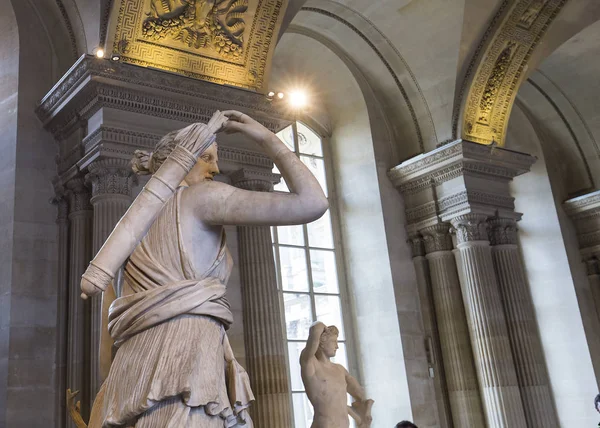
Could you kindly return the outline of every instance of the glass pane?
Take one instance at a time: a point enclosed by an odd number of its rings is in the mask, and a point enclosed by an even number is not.
[[[326,196],[328,195],[327,190],[327,186],[325,176],[325,171],[324,160],[305,156],[299,156],[302,161],[309,169],[317,179],[321,186]]]
[[[288,339],[300,339],[307,340],[309,329],[312,323],[312,313],[310,297],[309,295],[305,295],[289,293],[283,293],[287,336]]]
[[[277,248],[274,244],[273,247],[273,260],[274,260],[276,279],[278,276],[279,267],[277,261]],[[280,287],[279,280],[277,279],[277,288],[280,289]]]
[[[275,184],[273,188],[275,191],[288,192],[289,192],[289,189],[284,179],[282,178],[281,178],[279,183]]]
[[[291,125],[276,134],[290,149],[290,150],[295,151],[293,137],[293,129]]]
[[[292,291],[309,291],[308,278],[307,273],[306,254],[304,249],[291,248],[285,247],[279,247],[281,276],[283,290]]]
[[[309,128],[298,121],[297,126],[298,135],[299,151],[300,153],[318,156],[323,156],[322,145],[321,138]]]
[[[339,339],[344,340],[344,334],[340,304],[340,298],[337,296],[324,296],[316,295],[315,298],[317,320],[321,321],[328,326],[334,325],[340,330]]]
[[[271,233],[272,243],[275,243],[275,227],[271,227],[270,229]]]
[[[288,350],[290,371],[291,381],[291,386],[293,391],[304,391],[304,388],[301,377],[300,365],[299,361],[301,352],[307,344],[304,342],[288,342]]]
[[[302,225],[295,226],[281,226],[277,227],[278,237],[279,244],[284,244],[293,245],[304,246],[304,234]]]
[[[345,343],[338,343],[338,345],[339,349],[337,350],[336,355],[332,360],[333,362],[341,365],[347,369],[348,370],[347,354],[346,347]]]
[[[334,249],[332,230],[331,226],[330,211],[328,210],[321,218],[307,225],[309,245],[312,247],[327,248]]]
[[[295,421],[294,428],[310,428],[313,420],[314,414],[313,408],[308,399],[305,393],[292,393],[293,400],[294,420]]]
[[[317,250],[310,250],[311,266],[313,282],[313,288],[315,292],[328,293],[338,293],[339,291],[336,264],[335,257],[335,253],[331,251]]]

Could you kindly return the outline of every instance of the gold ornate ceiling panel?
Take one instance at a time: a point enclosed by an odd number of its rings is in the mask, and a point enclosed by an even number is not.
[[[112,47],[112,54],[118,54],[122,61],[142,66],[157,68],[216,83],[236,86],[263,92],[268,77],[271,58],[288,0],[117,0],[113,7],[108,47]]]
[[[503,23],[490,42],[482,58],[472,82],[464,109],[462,138],[468,140],[488,145],[493,141],[503,146],[511,109],[522,79],[525,68],[531,55],[555,17],[568,0],[516,0],[507,14]]]

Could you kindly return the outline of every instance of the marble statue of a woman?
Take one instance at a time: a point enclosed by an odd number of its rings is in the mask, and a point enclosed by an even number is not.
[[[253,119],[237,111],[216,112],[209,124],[195,124],[167,135],[159,142],[153,156],[139,156],[133,168],[139,171],[146,169],[153,175],[116,227],[83,276],[81,286],[84,298],[111,289],[110,284],[121,265],[125,263],[122,295],[110,304],[108,329],[117,351],[93,406],[89,426],[94,428],[125,427],[220,428],[253,426],[246,409],[253,398],[246,373],[235,360],[225,331],[232,322],[232,315],[225,297],[226,285],[232,266],[232,260],[225,243],[223,225],[286,225],[310,222],[325,214],[328,204],[319,183],[298,158],[273,134]],[[280,170],[292,192],[286,194],[245,191],[213,180],[218,171],[215,135],[218,131],[243,134],[259,144]]]

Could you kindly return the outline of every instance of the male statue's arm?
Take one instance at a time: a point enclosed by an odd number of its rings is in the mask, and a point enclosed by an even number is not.
[[[193,124],[179,132],[176,138],[178,144],[161,166],[153,175],[116,226],[100,250],[91,262],[81,280],[82,299],[103,292],[112,281],[116,272],[130,255],[149,229],[166,203],[175,193],[176,189],[196,163],[198,155],[209,147],[215,141],[215,134],[222,126],[226,119],[222,113],[217,111],[207,125],[201,124]]]
[[[319,349],[320,339],[322,334],[326,328],[325,324],[319,321],[317,321],[311,325],[309,331],[309,335],[306,346],[302,352],[301,351],[300,362],[301,366],[305,365],[311,360],[309,359],[315,358],[316,353]]]

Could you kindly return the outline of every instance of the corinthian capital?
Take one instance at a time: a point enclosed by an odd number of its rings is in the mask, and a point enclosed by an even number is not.
[[[65,183],[68,190],[66,193],[69,200],[69,214],[73,214],[79,212],[93,210],[90,201],[90,192],[83,178],[74,178]]]
[[[450,220],[456,234],[457,244],[476,241],[488,241],[488,225],[487,220],[488,216],[483,214],[468,214],[456,217]]]
[[[452,239],[449,232],[450,232],[451,226],[446,223],[442,223],[420,230],[424,237],[425,245],[425,249],[427,254],[439,251],[449,251],[453,249]]]
[[[95,197],[102,195],[121,195],[131,197],[133,187],[136,183],[136,176],[131,168],[129,161],[121,159],[103,159],[90,164],[88,167],[89,172],[86,177],[86,181],[92,184],[92,195]]]
[[[514,219],[504,218],[495,218],[488,221],[490,227],[489,230],[489,238],[492,245],[517,245],[517,234],[518,228]]]

